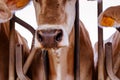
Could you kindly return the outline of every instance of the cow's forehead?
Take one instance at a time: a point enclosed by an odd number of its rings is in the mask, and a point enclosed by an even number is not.
[[[56,24],[58,25],[59,23],[59,25],[71,23],[69,18],[72,16],[73,20],[74,20],[74,14],[75,10],[74,9],[76,0],[34,0],[34,3],[36,15],[37,23],[38,25],[49,24],[55,25]],[[75,21],[70,20],[73,22]]]
[[[65,4],[67,0],[34,0],[40,3],[42,5],[47,4],[47,6],[53,6],[57,4]]]

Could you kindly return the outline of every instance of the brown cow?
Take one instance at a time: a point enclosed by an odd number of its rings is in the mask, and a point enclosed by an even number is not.
[[[0,80],[8,80],[8,76],[9,60],[9,39],[10,27],[10,23],[9,19],[12,17],[12,13],[15,9],[16,10],[23,8],[27,3],[28,5],[29,0],[0,0]],[[29,49],[27,45],[26,41],[16,30],[15,35],[15,43],[19,43],[24,45],[24,56],[26,57],[28,55]],[[5,22],[6,21],[8,22]]]
[[[113,6],[108,8],[103,12],[101,13],[98,20],[99,22],[99,26],[102,27],[119,27],[120,25],[120,6]],[[119,37],[120,34],[117,30],[111,37],[104,41],[104,45],[106,42],[111,42],[112,44],[112,55],[113,63],[112,67],[113,65],[113,73],[119,78],[120,78],[120,56],[119,58],[120,52],[119,54],[120,48],[120,35]],[[105,74],[104,77],[105,75],[105,80],[109,80],[110,77],[112,80],[118,80],[120,79],[115,79],[117,78],[111,74],[110,70],[111,72],[112,70],[108,69],[109,70],[108,73],[105,71],[107,70],[103,70],[106,72],[104,73],[103,71],[103,74]],[[95,50],[97,56],[98,48],[97,50],[98,44],[97,42],[95,45]],[[112,76],[108,76],[107,74],[110,74]]]
[[[34,44],[35,48],[47,49],[48,50],[49,60],[50,65],[49,70],[50,70],[49,77],[50,80],[74,80],[74,39],[74,30],[75,12],[75,6],[76,0],[33,0],[33,1],[35,8],[36,16],[38,27],[35,34],[35,40]],[[93,80],[93,71],[94,67],[93,56],[93,52],[90,39],[87,31],[81,21],[80,23],[80,64],[80,80]],[[36,54],[33,62],[31,67],[32,73],[32,80],[44,80],[43,73],[42,63],[41,61],[40,54]]]

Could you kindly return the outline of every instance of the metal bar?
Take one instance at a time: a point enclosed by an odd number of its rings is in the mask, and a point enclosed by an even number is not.
[[[75,80],[80,80],[80,34],[79,21],[79,0],[77,0],[76,3],[76,12],[75,25],[75,46],[74,51],[75,49],[74,54],[74,72]]]
[[[113,71],[112,64],[112,44],[113,43],[109,42],[105,44],[105,53],[106,57],[105,55],[106,59],[106,66],[107,72],[109,76],[111,79],[112,80],[120,80],[117,76],[116,77]]]
[[[103,52],[104,52],[103,49],[103,29],[99,27],[98,28],[98,80],[104,80],[104,56],[105,56]],[[102,11],[103,5],[103,1],[102,0],[98,0],[98,17],[99,15]]]
[[[9,49],[9,80],[15,80],[15,75],[14,71],[15,72],[14,64],[15,62],[14,57],[15,51],[14,53],[15,48],[14,50],[15,46],[15,23],[12,18],[10,21],[10,36]]]
[[[95,0],[86,0],[89,1],[97,1]]]
[[[31,64],[35,54],[36,53],[38,49],[36,49],[33,45],[33,47],[25,63],[23,66],[23,70],[24,76],[26,74]]]
[[[14,21],[21,25],[25,28],[29,30],[32,34],[33,36],[35,33],[35,29],[33,27],[22,20],[14,15],[13,18]]]
[[[117,27],[116,30],[120,32],[120,27]]]
[[[15,80],[28,80],[26,76],[24,75],[22,67],[22,57],[23,49],[23,45],[22,45],[18,43],[17,45],[16,43],[16,50],[15,48],[16,56],[16,71],[18,78]]]
[[[44,50],[42,54],[44,66],[45,76],[46,80],[49,80],[49,64],[48,51],[46,50]]]
[[[27,59],[23,67],[23,71],[25,75],[26,74],[31,64],[35,54],[37,50],[35,47],[33,47],[30,53],[30,54]]]

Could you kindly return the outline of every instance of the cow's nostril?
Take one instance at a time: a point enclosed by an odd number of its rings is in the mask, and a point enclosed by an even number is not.
[[[44,41],[43,40],[43,39],[42,35],[38,32],[37,33],[37,37],[40,42]]]
[[[56,34],[55,39],[56,42],[60,42],[62,39],[63,34],[62,30],[57,30]]]

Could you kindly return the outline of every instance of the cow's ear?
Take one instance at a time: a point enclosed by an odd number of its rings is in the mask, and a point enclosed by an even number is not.
[[[102,26],[109,27],[113,27],[115,22],[116,21],[112,18],[107,16],[102,16],[101,20],[99,22],[101,23],[98,23]]]
[[[112,6],[108,8],[103,12],[101,13],[98,19],[99,25],[102,27],[119,27],[120,25],[120,6]]]
[[[0,23],[2,23],[8,21],[12,16],[12,14],[7,6],[4,2],[0,2]]]
[[[6,3],[9,9],[15,11],[13,10],[18,10],[23,8],[31,1],[29,0],[6,0]]]

